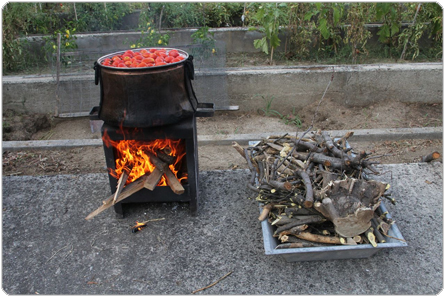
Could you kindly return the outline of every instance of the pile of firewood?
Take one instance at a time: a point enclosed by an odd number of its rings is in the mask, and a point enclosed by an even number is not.
[[[324,245],[369,243],[374,246],[387,240],[388,232],[393,221],[380,212],[379,207],[383,196],[394,202],[387,192],[389,184],[371,180],[370,175],[379,173],[374,166],[378,162],[365,151],[356,152],[349,146],[347,139],[354,133],[350,132],[340,138],[334,139],[325,132],[317,131],[303,138],[288,135],[278,136],[271,136],[248,148],[243,148],[234,141],[233,146],[246,160],[251,173],[247,186],[258,194],[257,199],[264,207],[259,219],[261,221],[267,219],[276,229],[274,235],[281,243],[277,248],[307,247]]]

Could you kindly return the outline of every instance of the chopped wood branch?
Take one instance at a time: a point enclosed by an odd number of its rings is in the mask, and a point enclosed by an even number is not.
[[[119,195],[123,189],[126,182],[127,181],[130,174],[131,170],[128,170],[128,168],[124,168],[124,169],[118,181],[117,188],[116,192],[115,192],[113,200],[113,204],[115,204],[117,199]]]
[[[431,162],[431,161],[439,159],[441,155],[439,152],[435,151],[436,152],[433,152],[425,156],[424,156],[421,158],[421,162]]]
[[[116,200],[116,203],[121,201],[135,193],[144,188],[144,185],[148,176],[144,175],[124,188]],[[97,209],[88,215],[88,216],[84,219],[89,220],[96,216],[113,205],[114,198],[114,194],[112,194],[107,200],[103,201],[103,205],[102,205]]]
[[[191,293],[194,294],[198,292],[209,288],[215,285],[219,282],[224,279],[232,273],[233,272],[230,272],[228,273],[213,283],[207,286],[196,290]]]
[[[321,243],[334,244],[340,245],[343,244],[340,239],[340,237],[332,236],[325,236],[321,235],[313,234],[309,232],[301,232],[300,234],[296,234],[295,236],[301,239],[307,240],[313,242]]]

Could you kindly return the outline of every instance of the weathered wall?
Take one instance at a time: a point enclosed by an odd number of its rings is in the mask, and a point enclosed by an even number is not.
[[[241,110],[254,111],[265,106],[265,102],[261,97],[268,98],[273,97],[274,108],[280,112],[300,107],[320,99],[333,73],[334,77],[326,96],[342,106],[365,106],[378,102],[393,100],[404,102],[442,103],[443,97],[443,65],[439,63],[426,63],[424,64],[395,64],[340,66],[316,66],[264,68],[226,68],[213,71],[197,71],[193,85],[199,101],[204,102],[213,102],[216,106],[239,105]],[[3,110],[10,108],[32,112],[52,113],[56,109],[56,86],[52,78],[37,78],[3,77]],[[94,106],[99,104],[99,87],[94,85],[94,77],[90,75],[73,77],[62,77],[62,85],[68,85],[71,89],[65,92],[70,94],[69,106],[60,106],[59,113],[70,112],[70,106],[76,106],[80,111],[87,112]],[[87,100],[79,101],[76,91],[88,85],[89,95]]]

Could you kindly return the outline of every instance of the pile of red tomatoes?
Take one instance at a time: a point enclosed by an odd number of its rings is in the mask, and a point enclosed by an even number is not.
[[[101,63],[102,65],[112,67],[127,68],[150,67],[157,66],[161,66],[181,61],[185,59],[184,55],[180,53],[175,49],[169,49],[149,48],[151,49],[129,50],[125,51],[122,55],[115,55],[111,57],[105,58]]]

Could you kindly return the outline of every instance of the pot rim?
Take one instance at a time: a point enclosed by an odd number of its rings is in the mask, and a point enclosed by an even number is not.
[[[185,58],[179,62],[169,63],[165,65],[156,66],[140,67],[132,68],[116,67],[104,65],[101,62],[107,58],[110,58],[116,55],[119,55],[124,53],[128,50],[124,50],[112,53],[107,54],[99,58],[98,57],[97,64],[101,67],[114,70],[123,71],[134,71],[152,69],[167,68],[169,67],[178,65],[185,62],[189,57],[189,54],[185,51],[177,48],[157,47],[140,47],[142,48],[137,48],[131,49],[129,50],[135,51],[139,51],[143,49],[149,50],[152,49],[164,49],[168,52],[171,50],[176,50],[181,54],[185,56]]]

